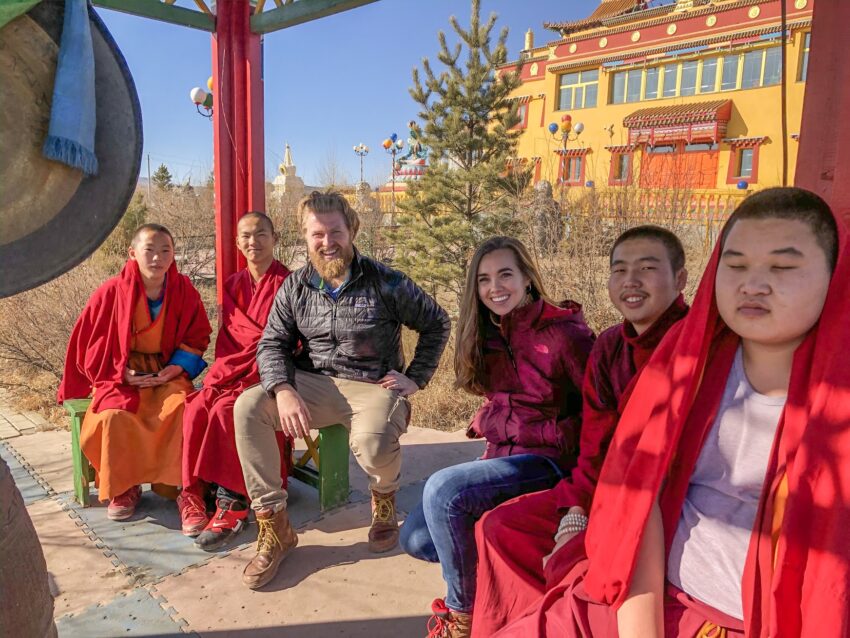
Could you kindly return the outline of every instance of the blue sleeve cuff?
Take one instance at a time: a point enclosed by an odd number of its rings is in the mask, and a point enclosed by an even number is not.
[[[207,363],[199,356],[181,349],[176,349],[166,365],[176,365],[181,366],[188,375],[190,379],[194,379],[207,367]]]

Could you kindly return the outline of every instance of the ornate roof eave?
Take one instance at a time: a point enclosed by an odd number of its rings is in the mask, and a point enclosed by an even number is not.
[[[622,144],[620,145],[612,145],[603,147],[604,149],[609,151],[613,153],[627,153],[631,152],[635,150],[637,145],[635,144]]]
[[[622,21],[626,18],[641,15],[641,19],[619,27],[606,28],[604,32],[607,37],[620,33],[647,28],[658,25],[681,20],[683,18],[691,18],[753,5],[775,2],[779,0],[735,0],[737,1],[723,4],[711,4],[683,13],[679,13],[671,11],[665,13],[654,19],[646,19],[648,13],[654,10],[617,16],[618,21]],[[567,44],[593,38],[599,36],[599,27],[594,27],[593,30],[589,29],[587,33],[579,33],[564,37],[562,39],[547,43],[548,46],[558,46],[562,44]],[[676,5],[663,5],[663,7],[673,7]],[[600,27],[606,26],[600,23]]]
[[[553,152],[561,156],[574,157],[582,157],[593,152],[590,147],[578,147],[580,148],[556,149]]]
[[[708,38],[691,41],[682,41],[666,45],[642,50],[632,57],[644,57],[656,54],[679,50],[686,47],[703,46],[722,43],[735,39],[750,37],[758,35],[762,35],[776,31],[776,26],[772,25],[740,32],[729,32]],[[573,61],[556,64],[550,64],[546,70],[555,73],[572,69],[624,60],[623,52],[603,56],[595,56]],[[807,18],[790,22],[787,26],[789,30],[804,27],[811,25],[811,18]]]
[[[728,122],[731,116],[732,104],[732,99],[721,99],[709,101],[650,107],[640,109],[626,116],[623,121],[623,126],[627,128],[636,128],[674,126],[686,124],[698,124],[716,122]]]
[[[534,99],[540,99],[545,97],[545,93],[539,93],[537,94],[528,94],[509,97],[505,99],[510,102],[518,101],[521,105],[529,102]]]
[[[766,136],[748,136],[750,137],[727,138],[723,138],[721,141],[734,147],[743,148],[752,148],[766,143],[770,139]]]
[[[538,55],[533,57],[524,57],[516,60],[510,61],[497,65],[496,69],[501,70],[507,68],[515,68],[521,65],[537,62],[540,62],[549,60],[548,52],[547,54]]]
[[[624,15],[630,15],[645,10],[640,6],[646,3],[639,0],[602,0],[601,4],[586,18],[579,20],[557,23],[550,23],[544,22],[544,28],[561,32],[569,32],[603,25],[606,20]]]

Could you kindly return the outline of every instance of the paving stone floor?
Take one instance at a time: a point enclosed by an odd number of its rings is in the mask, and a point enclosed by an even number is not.
[[[431,599],[445,594],[439,566],[416,561],[397,550],[379,556],[368,553],[366,539],[369,515],[367,482],[362,472],[350,458],[351,503],[323,514],[319,509],[315,490],[294,480],[290,484],[290,515],[299,534],[299,547],[288,557],[277,577],[263,591],[250,591],[240,583],[241,570],[251,555],[257,531],[253,522],[234,545],[217,553],[204,553],[179,532],[179,518],[174,504],[146,491],[134,519],[120,523],[109,521],[94,492],[88,508],[73,500],[69,431],[57,430],[37,414],[14,411],[0,395],[0,456],[10,467],[39,536],[47,563],[60,638],[158,637],[192,635],[214,638],[422,637]],[[414,428],[402,438],[404,461],[403,482],[397,502],[402,515],[418,502],[425,479],[437,469],[481,455],[483,444],[466,440],[462,432],[449,433]]]

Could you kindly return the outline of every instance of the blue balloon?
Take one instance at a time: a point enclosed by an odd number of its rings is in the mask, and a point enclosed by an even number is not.
[[[740,180],[737,184],[737,189],[741,190],[745,190],[747,189],[749,184],[746,180]]]
[[[396,133],[392,133],[390,137],[390,139],[394,142],[396,141],[398,137]]]
[[[554,134],[558,132],[559,128],[557,124],[555,123],[551,123],[548,125],[548,129],[551,134]]]
[[[595,186],[595,182],[591,180],[586,182],[585,186],[589,188],[594,188]]]

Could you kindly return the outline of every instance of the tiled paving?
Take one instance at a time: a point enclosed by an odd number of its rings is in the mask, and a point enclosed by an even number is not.
[[[188,634],[210,638],[335,637],[400,637],[425,635],[425,618],[431,599],[445,594],[439,566],[416,561],[396,550],[382,556],[368,553],[366,539],[369,515],[367,482],[360,469],[351,461],[351,503],[325,514],[320,513],[315,490],[292,480],[288,510],[299,535],[299,547],[288,557],[277,577],[261,591],[253,592],[241,585],[240,573],[252,553],[257,530],[253,524],[238,538],[239,544],[214,554],[204,553],[181,535],[175,504],[146,491],[135,519],[121,523],[109,521],[93,490],[92,507],[83,508],[72,500],[70,433],[54,430],[37,415],[17,413],[4,404],[0,395],[0,456],[10,467],[42,543],[55,602],[55,615],[60,637],[177,636]],[[482,443],[467,441],[462,432],[448,433],[413,428],[403,439],[404,475],[398,498],[399,511],[408,511],[418,502],[425,479],[438,468],[474,458],[482,453]]]

